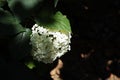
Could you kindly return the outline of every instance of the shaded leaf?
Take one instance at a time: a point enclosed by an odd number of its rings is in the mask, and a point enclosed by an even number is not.
[[[12,37],[21,32],[24,31],[24,28],[20,25],[18,20],[10,13],[9,12],[4,10],[1,8],[0,9],[0,39],[5,38]]]
[[[8,4],[13,13],[22,21],[29,17],[34,16],[38,13],[40,13],[43,8],[43,6],[48,7],[45,9],[49,9],[50,6],[46,5],[48,2],[47,1],[51,2],[48,0],[28,0],[30,1],[26,0],[7,0],[8,2]],[[49,5],[51,5],[50,3]]]
[[[0,7],[4,6],[6,2],[6,0],[0,0]]]
[[[22,6],[27,10],[34,8],[37,4],[38,5],[39,2],[43,2],[45,0],[28,0],[30,1],[26,0],[7,0],[11,9],[12,9],[16,6],[17,6],[18,3],[22,4],[20,5]],[[19,4],[18,6],[20,6]]]
[[[28,9],[26,9],[24,4],[21,4],[23,3],[21,2],[25,0],[7,0],[8,1],[8,5],[11,10],[16,17],[21,20],[23,20],[30,16],[32,12],[33,11],[31,11]],[[28,0],[28,2],[29,2],[29,1]]]
[[[20,33],[15,37],[11,43],[9,48],[10,50],[11,57],[14,59],[19,60],[23,58],[28,55],[29,55],[29,54],[31,50],[31,45],[29,44],[30,40],[30,38],[31,30],[27,28],[24,30],[27,30]]]

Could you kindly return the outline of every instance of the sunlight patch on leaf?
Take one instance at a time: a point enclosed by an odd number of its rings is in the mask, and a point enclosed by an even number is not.
[[[28,61],[30,62],[26,62],[25,65],[30,69],[36,68],[35,67],[35,65],[33,61]]]
[[[36,23],[41,26],[45,27],[51,30],[52,31],[59,31],[64,33],[67,34],[70,32],[71,32],[71,28],[69,19],[65,16],[67,15],[64,15],[60,12],[59,11],[57,12],[53,15],[51,15],[51,18],[46,18],[46,22],[41,21],[38,16],[36,19]],[[48,19],[48,20],[47,21],[47,19]]]

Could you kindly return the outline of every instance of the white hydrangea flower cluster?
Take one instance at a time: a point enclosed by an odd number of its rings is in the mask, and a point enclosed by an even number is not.
[[[32,32],[30,42],[31,40],[30,44],[32,45],[32,54],[34,59],[38,61],[41,61],[45,63],[52,63],[57,57],[61,57],[63,55],[71,49],[70,47],[71,39],[71,33],[70,33],[67,35],[60,32],[56,32],[50,31],[50,30],[37,25],[36,23],[32,28]]]

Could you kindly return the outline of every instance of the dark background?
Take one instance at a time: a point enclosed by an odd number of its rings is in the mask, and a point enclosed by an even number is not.
[[[57,6],[57,10],[59,10],[68,17],[70,21],[73,34],[72,33],[71,46],[71,51],[67,53],[63,56],[61,58],[64,64],[64,66],[61,71],[61,77],[65,80],[96,80],[100,79],[104,80],[109,77],[111,73],[115,74],[116,76],[120,77],[120,35],[119,37],[120,31],[119,32],[120,22],[120,1],[118,0],[59,0],[59,2]],[[57,63],[57,59],[53,64],[49,64],[39,63],[39,65],[36,61],[37,67],[32,70],[29,70],[23,63],[26,58],[22,60],[16,60],[12,59],[7,50],[7,43],[4,44],[0,43],[2,47],[1,46],[0,63],[0,80],[47,80],[51,80],[49,73],[52,68],[54,68]],[[107,62],[112,61],[111,65]]]
[[[64,65],[63,72],[63,80],[65,77],[65,80],[97,80],[100,78],[103,80],[104,80],[109,77],[111,73],[112,73],[120,77],[120,35],[119,37],[120,31],[120,1],[118,0],[73,0],[69,1],[68,0],[61,2],[62,3],[58,5],[58,7],[63,13],[67,14],[71,22],[72,30],[73,30],[72,47],[70,54],[67,54],[61,58],[63,58]],[[82,57],[82,55],[86,55],[88,57],[86,58]],[[111,65],[107,62],[112,61]]]

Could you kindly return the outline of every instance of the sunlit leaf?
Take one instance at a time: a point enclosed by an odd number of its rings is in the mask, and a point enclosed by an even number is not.
[[[51,29],[53,31],[58,31],[68,34],[70,31],[71,33],[71,28],[70,23],[67,17],[60,12],[58,10],[58,13],[57,11],[55,15],[51,15],[51,17],[50,18],[46,18],[46,21],[41,21],[41,20],[38,16],[36,19],[36,23],[40,25],[41,26]]]
[[[35,66],[34,62],[32,61],[28,61],[30,62],[26,62],[25,64],[29,69],[33,69]]]

